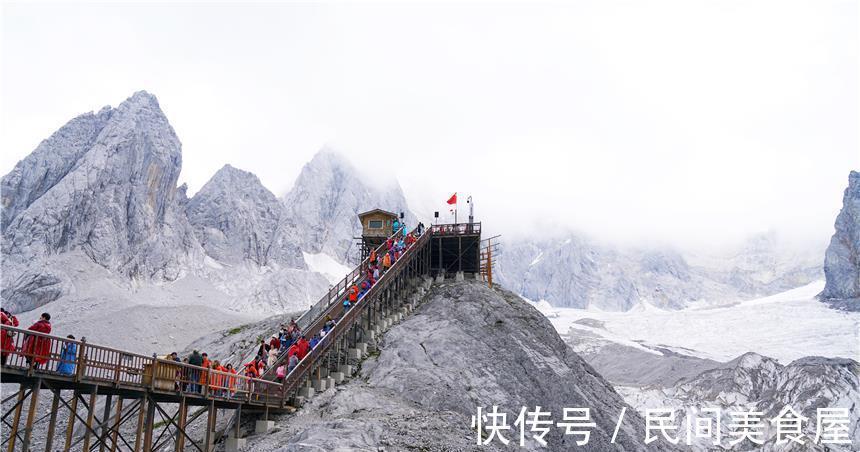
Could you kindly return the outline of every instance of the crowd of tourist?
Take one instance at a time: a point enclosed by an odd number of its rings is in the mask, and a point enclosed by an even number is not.
[[[211,359],[207,353],[194,350],[181,360],[175,351],[165,356],[163,360],[185,364],[189,366],[176,366],[174,378],[176,391],[199,393],[206,391],[217,396],[227,397],[236,394],[239,373],[252,379],[261,379],[271,376],[275,381],[282,382],[314,348],[318,346],[349,310],[359,302],[377,282],[417,240],[424,231],[424,225],[420,223],[412,233],[407,232],[406,224],[395,220],[392,226],[392,234],[381,247],[371,250],[363,276],[348,288],[342,302],[342,310],[337,319],[327,314],[319,330],[312,332],[303,332],[293,317],[288,324],[281,325],[278,332],[261,341],[254,357],[248,362],[237,366],[215,359]],[[17,353],[24,357],[28,367],[45,370],[49,360],[56,363],[55,372],[64,375],[74,375],[76,367],[78,348],[73,335],[66,336],[73,341],[64,341],[57,357],[52,359],[51,338],[39,335],[26,335],[20,347],[16,347],[14,338],[15,332],[6,330],[1,338],[2,365],[6,365],[9,356]],[[30,326],[27,330],[45,334],[51,334],[50,313],[42,313],[39,320]],[[14,315],[0,307],[0,320],[4,326],[19,327],[19,321]],[[266,373],[273,368],[274,374]]]

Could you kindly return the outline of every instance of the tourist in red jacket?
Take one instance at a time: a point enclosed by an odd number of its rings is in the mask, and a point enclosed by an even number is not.
[[[2,365],[5,365],[9,354],[15,350],[14,341],[14,333],[10,331],[4,331],[0,337],[0,350],[2,350]],[[14,327],[19,325],[18,319],[13,315],[4,309],[0,307],[0,319],[3,325]]]
[[[48,361],[50,350],[51,338],[29,335],[24,341],[23,350],[28,366],[34,362],[33,367],[37,368]],[[42,313],[39,321],[30,326],[28,330],[46,334],[50,334],[52,329],[50,321],[51,317],[49,313]]]
[[[301,360],[306,356],[310,349],[310,345],[305,336],[302,336],[297,343],[298,348],[297,349],[297,357]]]

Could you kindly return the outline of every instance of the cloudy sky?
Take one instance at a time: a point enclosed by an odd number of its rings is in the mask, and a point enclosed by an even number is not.
[[[422,213],[439,209],[452,191],[474,195],[479,217],[507,235],[524,231],[538,219],[544,231],[569,227],[611,239],[668,242],[684,246],[724,242],[772,228],[794,237],[827,240],[851,169],[860,169],[860,140],[858,136],[858,6],[856,1],[592,1],[549,3],[519,2],[438,3],[206,4],[171,5],[3,3],[0,35],[0,169],[4,174],[61,125],[78,114],[118,103],[141,88],[155,94],[183,143],[183,179],[194,192],[225,162],[253,172],[277,195],[288,190],[303,164],[322,146],[333,147],[376,180],[396,176],[414,207]]]

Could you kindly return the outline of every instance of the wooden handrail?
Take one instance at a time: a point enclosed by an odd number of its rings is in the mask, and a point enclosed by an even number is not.
[[[236,373],[225,372],[151,356],[146,356],[88,342],[84,339],[80,341],[0,324],[0,334],[11,334],[14,350],[6,352],[7,360],[3,370],[23,370],[37,374],[89,384],[102,384],[153,391],[170,392],[204,398],[217,398],[234,401],[236,393],[246,400],[250,400],[252,395],[265,396],[266,404],[276,405],[280,399],[281,384],[266,380],[252,378]],[[69,359],[69,346],[74,346],[74,360]],[[220,382],[229,382],[223,388]],[[216,391],[212,391],[214,381]]]

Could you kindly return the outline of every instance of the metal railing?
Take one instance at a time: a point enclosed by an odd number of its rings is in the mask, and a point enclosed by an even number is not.
[[[481,232],[481,222],[475,223],[466,223],[444,224],[440,224],[431,226],[430,229],[431,234],[436,235],[441,235],[445,236],[450,235],[454,236],[459,235],[479,235]]]
[[[356,323],[361,315],[370,304],[364,300],[371,300],[380,291],[387,287],[394,276],[398,274],[412,260],[416,258],[417,253],[429,240],[431,234],[425,233],[414,242],[399,259],[395,261],[392,265],[355,305],[348,310],[336,321],[335,325],[297,365],[286,377],[283,382],[285,394],[289,394],[298,389],[298,385],[305,379],[307,373],[313,369],[316,361],[322,357],[334,343]],[[282,364],[282,358],[277,365]]]
[[[367,270],[371,263],[368,256],[361,262],[341,280],[335,284],[314,304],[296,320],[296,324],[301,332],[305,333],[316,323],[323,317],[330,307],[342,301],[347,295],[349,288],[356,284],[360,284],[366,275]],[[260,343],[254,343],[252,349],[236,364],[240,366],[254,358],[258,353]],[[397,237],[401,236],[404,228],[400,228],[387,238],[388,239],[375,249],[377,254],[382,253],[386,245],[387,240],[393,240]],[[263,335],[264,340],[273,334],[278,335],[279,329]],[[280,328],[279,324],[276,328]]]
[[[365,259],[339,283],[331,288],[321,300],[302,316],[305,320],[300,327],[304,334],[316,334],[314,327],[321,327],[326,316],[330,315],[337,319],[334,326],[297,364],[284,378],[280,392],[285,399],[295,391],[313,369],[315,364],[330,348],[337,340],[355,324],[357,318],[367,307],[367,300],[388,285],[394,275],[398,274],[406,263],[412,260],[416,254],[414,250],[419,250],[428,242],[430,235],[429,230],[425,230],[421,236],[404,251],[400,258],[394,261],[391,266],[347,312],[340,318],[332,313],[342,306],[339,302],[344,298],[349,287],[363,279],[370,262],[369,257]],[[289,358],[285,350],[280,353],[277,361],[265,371],[261,378],[270,379],[274,377],[277,368],[286,364]],[[233,428],[238,417],[234,415],[227,424],[226,430]],[[377,256],[384,252],[385,242],[375,249]],[[402,228],[388,238],[393,240],[395,236],[402,233]]]

